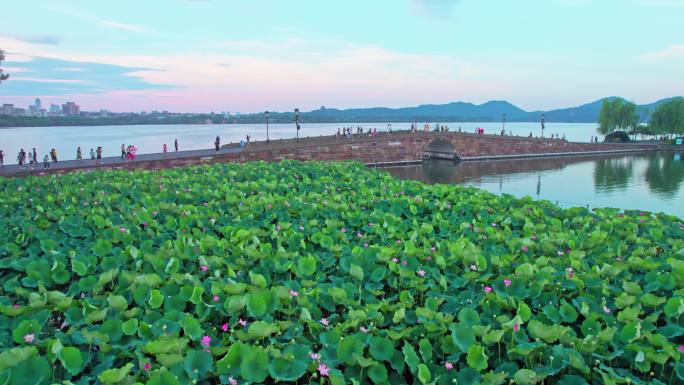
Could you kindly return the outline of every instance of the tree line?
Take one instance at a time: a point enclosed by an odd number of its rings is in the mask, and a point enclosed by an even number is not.
[[[658,135],[666,137],[684,135],[684,97],[677,97],[658,106],[652,114],[645,125],[640,123],[639,114],[636,104],[632,102],[621,99],[604,99],[599,115],[599,132],[604,135],[613,133],[618,131],[622,131],[634,135],[638,134],[647,135]]]

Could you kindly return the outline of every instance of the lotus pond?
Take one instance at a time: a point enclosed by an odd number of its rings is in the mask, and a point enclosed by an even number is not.
[[[144,384],[148,385],[276,383],[374,384],[684,384],[684,224],[676,217],[637,211],[562,209],[548,202],[494,195],[474,188],[400,180],[357,163],[284,163],[227,164],[157,171],[103,171],[0,181],[0,384]]]

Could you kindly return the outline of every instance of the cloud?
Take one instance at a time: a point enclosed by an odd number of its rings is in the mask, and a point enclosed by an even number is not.
[[[141,79],[140,75],[153,70],[145,67],[134,67],[96,62],[74,61],[43,57],[34,57],[30,60],[17,63],[8,60],[9,65],[20,64],[21,71],[8,82],[3,84],[3,95],[9,96],[32,95],[65,95],[74,93],[85,94],[93,94],[116,90],[152,90],[173,88],[172,86],[163,84],[153,84]]]
[[[642,59],[650,60],[669,59],[682,56],[684,58],[684,44],[676,44],[668,47],[662,50],[645,54],[646,55],[642,55]]]
[[[63,39],[60,36],[52,35],[23,36],[8,34],[0,34],[1,37],[12,39],[34,44],[49,45],[59,45]]]
[[[75,17],[92,22],[104,27],[124,31],[130,32],[151,34],[156,32],[146,27],[130,23],[126,23],[103,18],[97,16],[86,12],[70,9],[55,8],[54,10],[63,14]]]
[[[418,11],[428,16],[432,17],[448,19],[452,17],[454,8],[462,0],[413,0],[414,7],[418,9]]]
[[[103,26],[121,30],[133,32],[146,33],[151,33],[152,31],[144,27],[132,24],[123,23],[105,19],[101,19],[97,18],[99,19],[95,19],[98,23]]]

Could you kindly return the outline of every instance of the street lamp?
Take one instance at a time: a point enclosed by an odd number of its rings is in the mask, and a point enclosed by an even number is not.
[[[541,121],[541,133],[542,131],[541,135],[542,139],[544,137],[545,121],[545,114],[542,114]]]
[[[298,135],[300,128],[300,127],[299,109],[295,108],[294,113],[295,111],[295,115],[294,119],[296,126],[296,139],[298,142]]]
[[[269,136],[269,111],[265,111],[266,126],[267,142],[268,143],[270,143]]]
[[[506,115],[504,112],[502,115],[502,129],[504,132],[505,134],[505,129]]]

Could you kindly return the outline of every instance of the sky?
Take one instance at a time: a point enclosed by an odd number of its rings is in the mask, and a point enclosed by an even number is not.
[[[3,2],[0,46],[7,54],[3,69],[12,77],[0,85],[0,102],[25,107],[39,96],[45,105],[75,100],[83,110],[205,112],[218,111],[241,112],[312,110],[322,106],[340,108],[385,106],[398,107],[465,101],[479,104],[491,100],[507,100],[526,110],[543,110],[581,105],[607,96],[621,96],[641,104],[684,93],[684,0],[190,0],[27,0]]]

